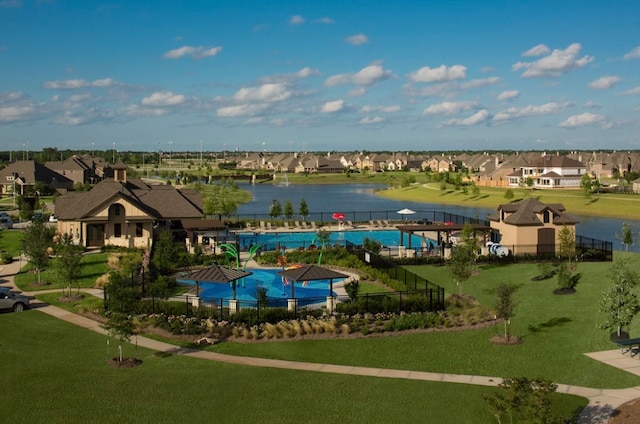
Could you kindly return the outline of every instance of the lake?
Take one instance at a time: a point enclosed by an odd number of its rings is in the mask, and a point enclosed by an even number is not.
[[[290,201],[297,216],[301,200],[304,199],[307,204],[310,215],[306,220],[322,222],[332,221],[331,215],[335,212],[345,213],[345,220],[366,222],[372,219],[391,220],[404,219],[396,211],[407,208],[417,212],[413,215],[404,216],[413,220],[422,219],[432,219],[433,212],[444,212],[484,219],[496,209],[391,200],[377,196],[374,191],[386,189],[385,185],[361,184],[297,185],[275,185],[268,183],[254,185],[241,183],[239,187],[252,193],[253,200],[238,207],[238,214],[243,217],[256,220],[269,218],[269,210],[274,200],[278,201],[283,209],[286,201]],[[576,234],[612,242],[614,249],[619,250],[625,248],[615,234],[621,232],[623,221],[630,224],[637,239],[640,228],[640,221],[588,216],[584,216],[568,211],[573,215],[578,216],[581,221],[576,227]],[[635,250],[637,246],[632,246],[631,250]]]

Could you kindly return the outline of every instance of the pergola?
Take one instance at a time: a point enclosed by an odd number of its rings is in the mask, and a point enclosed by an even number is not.
[[[232,283],[233,300],[236,300],[236,281],[252,274],[251,272],[240,270],[231,269],[214,265],[188,274],[182,278],[195,281],[196,285],[196,295],[199,296],[199,283],[212,283],[227,284]]]
[[[295,289],[294,291],[295,282],[306,281],[325,280],[329,280],[330,284],[329,289],[329,293],[327,297],[327,301],[328,309],[333,312],[334,303],[333,300],[333,279],[340,278],[348,278],[349,276],[345,274],[326,268],[314,264],[310,264],[295,268],[293,268],[279,272],[278,274],[285,278],[291,280],[291,300],[295,303]]]
[[[421,224],[401,225],[395,226],[400,232],[400,245],[404,247],[404,235],[408,233],[408,249],[412,248],[411,243],[412,235],[417,234],[423,237],[425,232],[432,232],[437,234],[437,241],[443,240],[449,244],[451,233],[460,231],[467,225],[471,226],[475,234],[476,233],[480,232],[484,234],[489,233],[493,230],[490,226],[479,224],[466,224],[444,223],[432,223],[430,224]]]

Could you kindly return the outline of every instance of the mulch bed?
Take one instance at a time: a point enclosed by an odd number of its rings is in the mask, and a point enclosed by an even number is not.
[[[65,295],[58,298],[57,301],[65,303],[69,303],[79,301],[85,298],[85,294],[75,294],[73,295]]]
[[[518,345],[523,343],[523,341],[520,337],[514,336],[510,336],[507,338],[504,337],[504,335],[496,335],[491,338],[490,341],[495,344],[500,345]]]
[[[622,405],[614,411],[611,417],[608,422],[610,424],[637,424],[640,419],[640,399],[636,399]]]
[[[108,361],[109,366],[116,368],[133,368],[137,366],[142,364],[143,361],[140,359],[130,357],[126,357],[121,362],[119,358],[110,358]]]

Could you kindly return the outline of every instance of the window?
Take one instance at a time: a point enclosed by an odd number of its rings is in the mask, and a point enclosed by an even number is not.
[[[543,219],[544,223],[549,223],[550,221],[550,217],[551,213],[550,211],[546,211],[545,210]]]
[[[143,235],[143,224],[141,223],[136,223],[135,236],[138,237],[142,237]]]
[[[114,224],[114,237],[122,237],[122,235],[121,224],[117,223],[118,224]]]
[[[114,212],[115,216],[120,216],[121,214],[122,206],[118,204],[114,205]]]

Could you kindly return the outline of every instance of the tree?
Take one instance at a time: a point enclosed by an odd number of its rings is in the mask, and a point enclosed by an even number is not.
[[[137,356],[137,341],[138,327],[131,317],[123,313],[116,313],[112,312],[108,314],[108,320],[103,326],[108,332],[111,337],[115,337],[121,342],[129,342],[132,335],[135,335],[134,356],[134,361]],[[120,344],[119,349],[119,362],[123,361],[122,347]]]
[[[58,256],[55,265],[56,271],[63,283],[67,284],[68,290],[68,296],[71,296],[71,287],[74,281],[80,278],[83,269],[82,256],[83,251],[82,247],[78,246],[73,243],[73,239],[71,235],[66,233],[60,238],[56,249]],[[78,294],[79,292],[79,285],[78,287]]]
[[[454,281],[458,287],[459,294],[463,294],[462,284],[470,278],[477,270],[476,261],[479,244],[470,225],[466,224],[461,232],[460,241],[452,250],[451,255],[447,261],[447,265],[453,276]]]
[[[586,198],[590,198],[593,188],[592,180],[589,174],[585,174],[581,177],[580,186],[583,191],[584,195]]]
[[[282,208],[280,203],[278,200],[274,199],[270,207],[269,214],[274,219],[282,215]]]
[[[628,331],[630,325],[633,319],[640,311],[640,303],[637,296],[632,290],[640,282],[640,277],[636,272],[631,269],[627,259],[618,259],[612,266],[609,271],[611,282],[610,286],[603,291],[600,308],[600,311],[605,314],[605,320],[598,327],[609,330],[616,330],[617,336],[621,336],[623,331]]]
[[[177,253],[175,247],[172,234],[169,230],[160,230],[157,235],[154,248],[153,262],[160,274],[166,274],[173,266],[174,261],[173,260]]]
[[[557,390],[557,385],[549,380],[539,379],[530,379],[526,377],[519,377],[517,378],[505,378],[499,386],[499,390],[492,395],[484,398],[499,424],[501,422],[501,418],[504,413],[508,415],[510,422],[514,422],[514,417],[520,418],[519,422],[544,423],[550,423],[552,418],[551,409],[551,394]]]
[[[510,188],[505,191],[504,198],[510,202],[511,202],[514,197],[514,193],[512,189],[511,190]]]
[[[49,252],[52,242],[55,229],[48,227],[40,220],[36,220],[29,225],[26,230],[23,237],[25,255],[29,258],[29,261],[36,270],[38,277],[38,283],[41,283],[41,272],[49,263]]]
[[[284,210],[284,216],[288,219],[292,219],[294,215],[294,211],[292,203],[288,198],[285,203]]]
[[[629,247],[633,245],[633,235],[631,227],[628,223],[624,222],[622,225],[622,231],[620,234],[616,233],[616,238],[620,239],[625,246],[625,250],[628,251]]]
[[[574,227],[563,225],[562,229],[558,232],[559,248],[559,252],[561,259],[565,259],[570,263],[572,258],[575,257],[576,248],[575,235],[575,231]]]
[[[517,288],[513,285],[502,283],[496,287],[497,302],[495,306],[496,308],[496,315],[504,320],[504,338],[508,340],[510,336],[510,320],[514,315],[514,310],[516,305],[513,299],[513,295]]]
[[[303,217],[305,217],[309,215],[309,212],[308,207],[306,202],[303,197],[303,199],[301,199],[299,207],[299,215]]]

